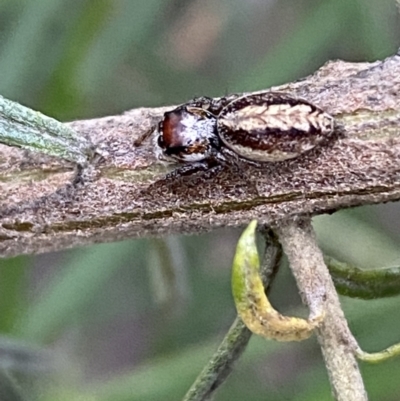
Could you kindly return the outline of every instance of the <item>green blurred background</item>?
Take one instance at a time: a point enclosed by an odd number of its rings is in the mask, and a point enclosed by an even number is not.
[[[400,21],[394,0],[89,0],[0,0],[0,94],[64,121],[120,113],[133,107],[178,104],[198,95],[219,96],[233,92],[261,89],[305,76],[329,60],[372,61],[394,54],[399,46]],[[25,399],[43,400],[144,401],[181,399],[233,321],[235,313],[230,293],[230,266],[239,231],[219,230],[208,235],[122,242],[32,257],[21,257],[0,261],[0,399],[9,401]],[[299,344],[283,344],[253,338],[248,349],[225,385],[218,391],[215,400],[331,400],[329,385],[315,338]],[[392,204],[351,210],[313,220],[322,246],[331,255],[366,267],[397,265],[400,259],[399,206]],[[400,340],[400,315],[397,298],[387,300],[365,301],[341,299],[351,327],[363,347],[369,351],[378,350]],[[398,401],[400,391],[400,363],[398,359],[376,366],[362,366],[367,388],[373,400]],[[288,268],[284,265],[272,292],[272,300],[279,309],[287,313],[304,313]]]

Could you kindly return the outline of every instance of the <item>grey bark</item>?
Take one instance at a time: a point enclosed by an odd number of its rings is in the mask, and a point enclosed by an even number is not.
[[[71,126],[96,144],[103,157],[85,171],[83,184],[72,184],[77,170],[73,164],[47,156],[0,145],[0,255],[5,256],[53,251],[80,245],[173,233],[197,233],[221,227],[244,225],[255,217],[262,223],[269,224],[297,216],[311,216],[357,205],[380,203],[400,199],[400,57],[396,55],[383,61],[364,63],[329,62],[314,74],[301,81],[273,88],[305,99],[319,106],[334,116],[342,128],[328,143],[305,155],[287,162],[265,164],[264,168],[246,166],[245,173],[239,175],[227,169],[211,179],[200,174],[169,186],[150,185],[164,176],[167,170],[154,159],[151,140],[138,149],[134,145],[134,140],[158,121],[167,108],[136,109],[119,116],[72,122]]]
[[[323,255],[317,244],[310,219],[298,220],[282,222],[276,229],[294,275],[304,303],[309,306],[311,314],[318,314],[321,310],[325,311],[324,321],[316,331],[328,373],[332,390],[335,400],[340,401],[367,401],[367,396],[355,356],[358,346],[349,328],[340,304],[339,299],[328,270],[324,262]]]

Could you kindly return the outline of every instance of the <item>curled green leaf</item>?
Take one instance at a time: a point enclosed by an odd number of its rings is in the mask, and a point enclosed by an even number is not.
[[[264,337],[274,339],[280,341],[299,341],[310,337],[314,330],[323,319],[324,314],[322,313],[312,319],[307,320],[302,318],[283,316],[272,307],[265,293],[260,274],[260,265],[255,236],[257,221],[253,220],[245,230],[239,239],[233,263],[232,282],[232,290],[237,312],[247,327],[254,333]]]

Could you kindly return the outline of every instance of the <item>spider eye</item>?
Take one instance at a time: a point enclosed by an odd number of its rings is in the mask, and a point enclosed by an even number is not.
[[[163,136],[164,135],[159,135],[158,140],[157,138],[157,143],[159,147],[164,148],[165,148],[165,142]]]

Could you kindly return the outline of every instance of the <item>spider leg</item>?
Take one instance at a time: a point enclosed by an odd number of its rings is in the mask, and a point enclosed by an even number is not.
[[[136,139],[134,142],[134,146],[139,147],[141,146],[143,142],[147,140],[152,134],[156,128],[156,125],[153,125]]]

